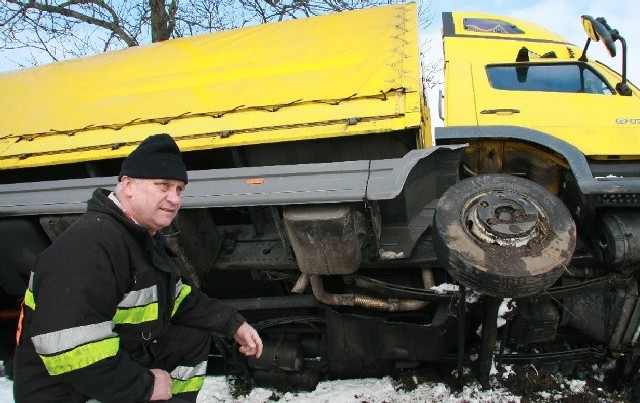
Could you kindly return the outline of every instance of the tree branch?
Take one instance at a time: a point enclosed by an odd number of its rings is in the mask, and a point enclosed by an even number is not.
[[[33,0],[28,2],[13,0],[5,0],[9,3],[22,7],[25,13],[31,9],[67,17],[90,24],[98,26],[113,32],[124,42],[129,46],[137,46],[138,44],[136,40],[127,34],[125,30],[118,25],[119,20],[113,9],[100,0],[72,0],[56,6],[48,3],[39,3]],[[95,17],[78,12],[67,7],[80,4],[89,5],[96,5],[105,9],[115,18],[113,22],[106,21]]]

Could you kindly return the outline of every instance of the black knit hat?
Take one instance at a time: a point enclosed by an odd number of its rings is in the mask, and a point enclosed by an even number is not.
[[[164,133],[151,136],[145,139],[123,162],[118,178],[120,181],[124,175],[133,178],[156,179],[169,179],[180,180],[186,184],[188,181],[186,168],[182,160],[180,151],[176,143],[170,135]]]

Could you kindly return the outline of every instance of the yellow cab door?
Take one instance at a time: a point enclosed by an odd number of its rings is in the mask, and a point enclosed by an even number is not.
[[[616,76],[606,76],[607,71],[597,71],[590,64],[579,62],[537,62],[531,63],[471,64],[478,126],[503,125],[531,128],[546,133],[570,143],[592,158],[604,158],[608,156],[640,156],[640,101],[635,87],[631,96],[620,96],[615,92]]]

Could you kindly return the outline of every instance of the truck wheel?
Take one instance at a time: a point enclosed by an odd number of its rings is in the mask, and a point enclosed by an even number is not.
[[[561,275],[565,266],[569,264],[576,244],[576,229],[570,213],[558,198],[539,185],[528,180],[504,174],[491,174],[472,177],[459,182],[447,190],[438,203],[434,218],[433,243],[439,260],[453,278],[466,287],[491,296],[516,298],[529,296],[542,292],[553,284]]]

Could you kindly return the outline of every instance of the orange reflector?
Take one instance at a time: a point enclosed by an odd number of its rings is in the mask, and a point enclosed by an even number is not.
[[[264,178],[251,178],[246,181],[247,184],[250,185],[263,184],[264,182]]]

